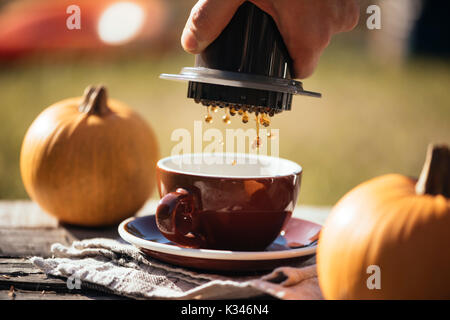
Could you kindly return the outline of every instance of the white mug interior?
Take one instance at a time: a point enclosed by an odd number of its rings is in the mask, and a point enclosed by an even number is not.
[[[267,178],[300,174],[303,168],[298,164],[292,161],[286,159],[270,156],[253,154],[233,153],[197,153],[195,154],[188,154],[176,155],[161,159],[157,162],[157,167],[165,171],[174,172],[191,175],[216,177],[231,178]]]

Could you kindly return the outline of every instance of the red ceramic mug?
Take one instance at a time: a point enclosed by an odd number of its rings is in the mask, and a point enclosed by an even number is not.
[[[280,158],[247,154],[188,154],[161,159],[157,164],[157,177],[158,187],[161,198],[156,213],[157,226],[163,235],[172,242],[186,247],[245,251],[254,250],[262,250],[275,240],[290,217],[297,200],[301,180],[302,168],[294,162]]]

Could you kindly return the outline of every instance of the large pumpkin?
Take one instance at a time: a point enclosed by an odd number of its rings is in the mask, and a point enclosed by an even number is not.
[[[450,150],[444,146],[431,146],[419,181],[399,174],[390,174],[373,179],[358,186],[345,195],[334,207],[321,232],[317,255],[317,263],[320,286],[325,298],[332,299],[403,299],[450,298]]]
[[[145,202],[154,188],[155,180],[155,165],[158,158],[158,148],[154,134],[145,121],[122,102],[106,98],[106,89],[102,87],[91,87],[86,90],[84,97],[68,99],[50,106],[37,117],[28,130],[24,139],[21,152],[20,165],[23,182],[28,193],[43,209],[67,223],[88,226],[111,225],[134,214]]]

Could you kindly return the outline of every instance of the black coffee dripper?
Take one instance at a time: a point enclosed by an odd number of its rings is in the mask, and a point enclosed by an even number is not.
[[[293,94],[321,97],[320,93],[312,92],[303,90],[302,83],[293,79],[292,61],[278,29],[272,17],[250,2],[244,2],[236,12],[230,22],[215,41],[208,46],[201,54],[196,55],[195,66],[183,68],[179,74],[161,74],[160,77],[164,79],[181,80],[189,81],[187,96],[206,106],[230,107],[237,111],[241,109],[245,111],[272,115],[291,108]]]

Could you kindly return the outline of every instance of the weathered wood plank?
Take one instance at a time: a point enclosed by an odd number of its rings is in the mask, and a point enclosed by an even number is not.
[[[36,291],[22,290],[14,290],[14,295],[8,290],[0,291],[0,300],[92,300],[96,298],[87,297],[81,294],[60,293],[49,291],[44,290],[40,292]]]
[[[117,228],[119,226],[113,226],[98,228],[86,228],[74,226],[66,225],[61,225],[61,228],[64,228],[69,235],[74,239],[79,240],[102,237],[103,238],[118,239],[119,235]]]
[[[54,229],[50,228],[38,228],[34,229],[24,228],[0,228],[0,256],[5,257],[24,257],[36,255],[39,256],[47,257],[51,256],[50,248],[53,243],[57,242],[68,245],[77,239],[63,228],[58,228]]]
[[[16,200],[14,201],[0,201],[0,227],[23,228],[57,228],[60,226],[58,220],[54,217],[45,212],[34,202],[27,200]],[[135,215],[146,215],[154,213],[158,202],[157,200],[149,200]]]
[[[8,259],[2,258],[0,261],[0,290],[6,290],[12,287],[27,290],[40,291],[44,290],[61,291],[63,292],[68,290],[67,286],[65,281],[61,279],[47,276],[39,269],[35,267],[32,263],[25,259]]]
[[[69,289],[65,279],[45,275],[41,270],[33,266],[27,259],[7,258],[0,258],[0,299],[73,299],[78,300],[83,299],[121,299],[122,297],[107,293],[92,290],[87,284],[82,284],[82,289]]]
[[[5,227],[27,227],[31,228],[35,227],[46,228],[55,228],[59,225],[57,219],[47,214],[34,202],[25,200],[21,200],[17,201],[0,201],[0,226]]]
[[[13,276],[0,277],[0,290],[7,290],[12,286],[15,288],[27,290],[40,291],[45,290],[61,292],[67,292],[68,290],[67,284],[65,280],[48,276],[42,273],[31,274],[25,274]]]
[[[63,226],[56,228],[6,228],[0,227],[0,257],[23,257],[34,256],[51,257],[50,248],[52,244],[57,242],[66,245],[70,245],[73,241],[97,237],[110,238],[119,238],[117,227],[86,229],[78,227],[68,226]]]
[[[43,272],[37,268],[27,260],[23,259],[14,259],[0,258],[0,279],[2,278],[4,279],[13,276],[28,274],[34,274],[41,273]]]
[[[91,291],[84,291],[76,290],[72,292],[59,292],[44,290],[41,291],[25,290],[14,288],[13,292],[10,289],[6,290],[0,290],[0,300],[116,300],[120,299],[127,300],[128,298],[111,295],[99,292]]]

